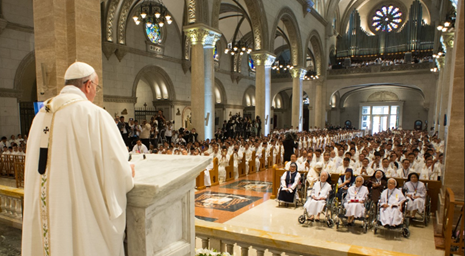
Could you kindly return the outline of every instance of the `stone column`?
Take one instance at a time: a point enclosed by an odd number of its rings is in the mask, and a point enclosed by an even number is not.
[[[306,71],[307,70],[299,68],[295,68],[290,71],[293,78],[292,102],[292,118],[291,125],[296,129],[302,132],[303,126],[303,86],[302,82],[305,75]]]
[[[451,78],[452,72],[451,72],[453,64],[452,60],[454,56],[453,54],[454,44],[454,33],[443,33],[443,46],[446,50],[445,61],[443,72],[442,87],[441,101],[439,121],[440,122],[439,131],[439,138],[443,139],[445,138],[446,128],[444,125],[444,118],[447,114],[448,108],[449,93],[451,85]],[[447,122],[448,124],[451,118],[447,115]]]
[[[258,51],[251,54],[256,68],[255,97],[255,116],[260,116],[262,123],[261,135],[267,135],[270,133],[271,105],[271,66],[275,59],[275,56],[268,52],[264,51]]]
[[[186,35],[190,40],[191,44],[191,96],[192,124],[198,134],[198,139],[203,140],[207,138],[212,138],[214,134],[214,118],[215,114],[214,101],[214,77],[213,56],[212,49],[215,45],[217,41],[221,36],[221,33],[203,24],[195,24],[193,25],[185,26],[184,31]]]
[[[320,80],[316,80],[315,83],[316,91],[315,89],[316,94],[315,101],[315,112],[314,110],[315,116],[315,126],[318,128],[324,128],[323,114],[324,108],[323,103],[324,99],[323,92],[323,82]]]
[[[450,81],[451,81],[448,99],[448,122],[445,145],[445,164],[444,187],[449,187],[454,192],[456,200],[464,201],[464,189],[463,185],[464,179],[464,107],[464,64],[464,14],[463,1],[459,1],[457,11],[457,16],[454,47],[453,51],[446,53],[452,56],[451,76]]]
[[[58,94],[64,86],[64,75],[69,65],[76,61],[86,62],[94,68],[99,77],[99,83],[103,89],[102,64],[101,25],[100,1],[88,0],[42,0],[33,2],[34,30],[34,38],[36,65],[37,88],[39,101],[43,101]],[[103,90],[95,96],[94,104],[102,105],[103,101]]]
[[[440,71],[439,73],[439,77],[437,81],[436,98],[435,106],[434,123],[434,131],[437,132],[439,131],[440,123],[440,121],[438,124],[439,118],[440,120],[441,102],[441,98],[443,85],[442,82],[444,74],[443,70],[444,68],[444,64],[445,62],[444,57],[441,57],[437,59],[437,64]]]

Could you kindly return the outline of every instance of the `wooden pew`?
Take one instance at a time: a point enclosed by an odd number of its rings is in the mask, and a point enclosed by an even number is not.
[[[6,156],[4,155],[0,155],[0,176],[7,176],[7,171],[6,160]]]
[[[246,165],[245,166],[246,162],[245,156],[246,158],[245,151],[242,156],[242,160],[241,161],[238,165],[238,171],[239,177],[243,177],[246,176],[246,167],[245,169]]]
[[[256,172],[257,170],[255,164],[255,160],[256,154],[254,150],[252,153],[251,161],[250,159],[249,164],[249,174],[257,173]]]
[[[231,154],[230,157],[229,164],[226,168],[225,166],[226,173],[226,177],[225,181],[227,182],[233,180],[234,180],[234,154]]]
[[[281,153],[281,147],[279,147],[278,153],[276,157],[276,161],[275,165],[281,166],[280,165],[282,164]]]
[[[218,166],[219,166],[218,162],[218,158],[215,157],[213,160],[213,168],[210,172],[211,184],[212,186],[219,185],[219,181],[218,176],[219,176],[218,171]]]
[[[258,170],[261,171],[265,170],[266,168],[265,158],[265,154],[266,150],[264,148],[262,151],[262,155],[260,156],[263,156],[259,159],[260,165],[260,166]]]
[[[273,176],[273,180],[272,193],[270,197],[272,199],[273,199],[277,198],[278,190],[280,186],[281,178],[281,176],[287,171],[283,168],[278,168],[277,165],[274,165],[272,170]]]
[[[204,171],[203,169],[197,177],[196,180],[196,189],[198,190],[202,190],[206,188],[205,184],[204,183],[204,178],[205,176]]]

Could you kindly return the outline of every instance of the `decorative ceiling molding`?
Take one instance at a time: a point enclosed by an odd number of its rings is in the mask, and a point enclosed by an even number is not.
[[[16,98],[18,99],[22,97],[22,91],[13,89],[0,88],[0,97],[9,98]]]
[[[368,97],[367,102],[377,102],[394,101],[399,101],[399,97],[395,93],[387,91],[379,91],[372,94]]]
[[[136,103],[137,101],[137,97],[120,96],[112,95],[103,95],[103,101],[106,102],[123,103]]]

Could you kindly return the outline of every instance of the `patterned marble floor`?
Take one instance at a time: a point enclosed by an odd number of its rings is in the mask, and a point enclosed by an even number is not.
[[[269,199],[272,185],[271,180],[271,171],[265,171],[243,177],[238,180],[224,183],[218,186],[214,186],[203,190],[197,191],[195,195],[195,214],[197,218],[214,222],[223,223],[261,204]]]
[[[256,229],[286,234],[302,236],[315,239],[362,246],[408,254],[433,256],[436,255],[444,255],[444,251],[436,250],[434,242],[434,232],[432,223],[427,227],[415,223],[410,226],[411,235],[408,239],[404,238],[399,232],[381,230],[376,236],[371,229],[365,235],[358,225],[351,227],[329,228],[322,222],[318,223],[316,222],[305,227],[297,223],[297,217],[303,213],[303,208],[286,207],[278,207],[276,200],[268,200],[271,193],[265,192],[260,192],[243,189],[244,185],[240,185],[242,180],[260,180],[266,182],[271,182],[271,171],[265,171],[243,178],[239,181],[232,182],[212,187],[207,191],[228,194],[253,197],[261,195],[262,199],[255,201],[233,211],[225,211],[216,206],[204,207],[195,207],[196,215],[201,216],[202,219],[222,223]],[[200,194],[204,195],[206,191],[202,190],[197,192],[196,196]],[[250,255],[255,255],[252,251]],[[213,197],[218,196],[215,193]]]

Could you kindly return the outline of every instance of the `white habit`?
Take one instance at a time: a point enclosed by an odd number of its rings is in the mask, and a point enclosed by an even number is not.
[[[402,222],[402,218],[401,205],[405,198],[405,197],[399,189],[395,188],[393,190],[385,189],[382,193],[380,197],[380,220],[383,226],[386,225],[392,225],[390,226],[400,225]],[[385,204],[389,206],[386,208],[381,207]]]
[[[305,204],[304,206],[309,216],[316,215],[322,211],[325,205],[327,196],[331,190],[331,186],[330,184],[326,182],[323,183],[319,181],[314,184],[312,192],[310,198]],[[313,199],[313,196],[317,197],[315,198],[317,199]]]
[[[344,216],[350,217],[348,216],[353,216],[356,218],[364,217],[363,216],[365,213],[365,207],[364,203],[361,203],[361,201],[365,201],[368,194],[368,190],[367,187],[363,186],[358,187],[358,188],[354,185],[348,189],[348,191],[345,200],[344,206],[346,210],[346,215]],[[357,200],[360,202],[350,202],[353,200]]]

